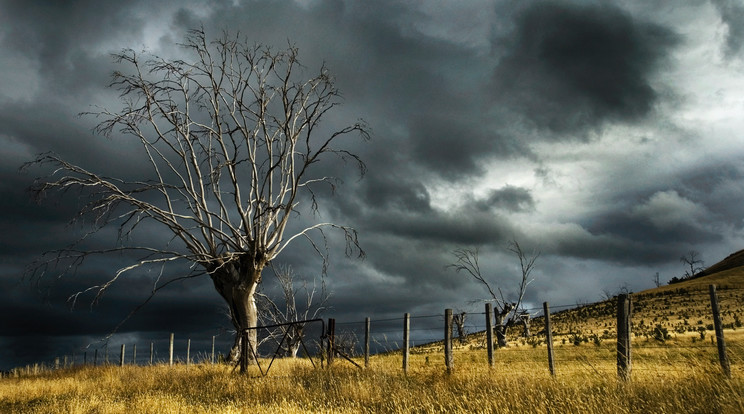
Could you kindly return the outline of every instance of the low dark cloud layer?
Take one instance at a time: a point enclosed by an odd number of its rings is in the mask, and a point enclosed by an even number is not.
[[[743,213],[740,74],[735,67],[744,43],[742,6],[732,1],[600,3],[586,0],[536,1],[403,2],[216,0],[208,2],[8,1],[0,3],[0,211],[0,288],[2,292],[2,345],[10,350],[0,361],[1,369],[94,347],[149,295],[160,269],[146,269],[119,281],[92,309],[88,292],[71,312],[67,299],[71,294],[107,280],[136,256],[102,256],[85,262],[76,275],[44,275],[39,286],[24,276],[24,269],[45,251],[66,247],[91,228],[84,222],[70,223],[82,201],[78,194],[51,194],[38,205],[26,190],[45,171],[35,168],[19,173],[20,165],[49,150],[91,170],[117,176],[147,179],[148,170],[136,145],[115,133],[109,140],[92,133],[98,119],[78,113],[120,106],[116,91],[106,87],[114,70],[124,69],[109,57],[125,48],[146,49],[159,56],[189,58],[178,44],[190,28],[203,27],[212,38],[227,30],[276,49],[296,44],[309,74],[325,63],[343,94],[343,103],[323,121],[323,133],[364,118],[375,132],[372,141],[348,140],[346,148],[360,155],[369,169],[362,180],[350,164],[330,160],[317,166],[317,174],[339,176],[339,190],[318,189],[319,213],[297,215],[292,231],[322,219],[356,227],[367,257],[364,261],[343,257],[343,241],[330,234],[331,261],[326,281],[333,293],[330,305],[337,320],[396,317],[403,312],[437,313],[444,307],[467,308],[487,295],[479,287],[448,269],[454,248],[480,248],[483,268],[509,292],[517,261],[504,247],[515,238],[527,249],[542,251],[528,300],[559,304],[598,299],[602,290],[628,284],[635,290],[651,287],[650,276],[659,270],[665,280],[682,273],[677,257],[694,247],[709,264],[742,247]],[[162,343],[170,332],[204,346],[214,334],[223,348],[229,345],[229,323],[221,300],[207,277],[172,284],[124,324],[110,344],[136,340]],[[306,279],[320,278],[321,262],[308,244],[296,243],[281,258]],[[160,228],[143,227],[136,241],[167,244],[169,237]],[[116,233],[109,228],[85,241],[89,247],[114,246]],[[164,269],[164,278],[187,275],[192,269],[183,264]],[[267,274],[267,292],[274,280]]]
[[[614,121],[635,121],[651,113],[658,97],[651,78],[680,38],[671,29],[641,20],[612,5],[582,5],[534,2],[519,14],[512,37],[497,40],[495,47],[506,47],[505,57],[494,73],[494,93],[498,101],[512,106],[538,127],[559,133],[578,134]]]

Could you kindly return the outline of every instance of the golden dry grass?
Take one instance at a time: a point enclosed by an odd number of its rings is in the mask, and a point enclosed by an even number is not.
[[[415,412],[522,413],[530,412],[635,413],[639,412],[670,413],[701,412],[744,413],[744,336],[739,331],[731,332],[732,378],[727,380],[720,372],[714,346],[683,347],[688,341],[680,337],[663,345],[645,344],[643,339],[635,342],[633,379],[626,383],[616,379],[614,345],[556,345],[556,377],[551,377],[547,370],[545,346],[516,346],[496,351],[496,365],[489,369],[483,349],[460,349],[455,352],[455,370],[449,375],[445,372],[442,353],[411,354],[409,374],[403,374],[399,354],[372,357],[370,369],[361,370],[340,359],[331,368],[313,369],[307,361],[278,361],[268,377],[257,376],[258,370],[242,376],[221,365],[132,367],[87,367],[49,372],[33,377],[0,379],[0,412],[27,413],[341,413]]]

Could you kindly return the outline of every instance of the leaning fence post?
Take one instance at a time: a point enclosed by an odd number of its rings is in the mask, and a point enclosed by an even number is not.
[[[120,366],[123,367],[125,362],[125,344],[121,344],[120,362]]]
[[[187,342],[186,359],[186,364],[187,366],[190,365],[190,348],[191,342],[190,337],[188,340],[187,338]]]
[[[370,318],[366,316],[365,321],[365,342],[364,349],[365,367],[369,367],[369,363],[370,349],[369,345],[370,337]]]
[[[404,313],[403,336],[403,359],[402,364],[404,373],[408,373],[409,351],[409,345],[410,313]]]
[[[486,330],[486,344],[488,360],[489,368],[494,366],[493,332],[492,315],[492,303],[486,303],[485,306]]]
[[[453,368],[452,341],[452,324],[453,320],[452,315],[452,309],[445,309],[445,321],[444,344],[445,362],[447,373],[451,373]]]
[[[711,284],[709,287],[710,298],[716,336],[716,340],[718,351],[720,364],[725,375],[730,378],[731,376],[729,360],[727,356],[726,346],[724,336],[718,301],[716,290],[716,286]]]
[[[169,365],[172,366],[174,361],[173,362],[174,344],[174,333],[171,333],[170,335],[169,346]]]
[[[335,318],[329,318],[328,323],[328,330],[327,334],[328,338],[328,367],[332,364],[334,358],[335,350]]]
[[[555,376],[554,357],[553,349],[552,330],[550,319],[550,313],[549,306],[548,302],[544,302],[543,307],[545,322],[546,341],[548,353],[548,357],[549,369],[551,376]]]
[[[617,317],[617,365],[618,377],[624,380],[629,380],[632,366],[631,355],[631,329],[630,325],[631,305],[631,300],[630,295],[626,294],[618,294]]]

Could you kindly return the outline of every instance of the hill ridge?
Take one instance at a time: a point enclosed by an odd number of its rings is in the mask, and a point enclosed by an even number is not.
[[[722,260],[713,265],[708,267],[704,270],[694,276],[696,278],[710,275],[739,267],[744,266],[744,249],[732,253]]]

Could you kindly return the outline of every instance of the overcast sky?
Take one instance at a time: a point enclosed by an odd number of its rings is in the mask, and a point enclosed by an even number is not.
[[[527,306],[594,301],[625,286],[636,291],[652,287],[656,271],[664,282],[685,272],[678,257],[694,248],[709,266],[743,247],[744,185],[744,6],[737,0],[498,1],[321,1],[4,1],[0,1],[0,308],[0,369],[79,350],[106,335],[145,297],[154,275],[134,275],[114,287],[92,311],[86,302],[70,311],[67,296],[112,274],[127,257],[98,258],[85,263],[77,275],[46,282],[41,288],[21,279],[25,267],[45,251],[66,246],[83,228],[68,224],[78,204],[71,198],[52,197],[37,205],[26,190],[41,171],[18,172],[20,165],[47,150],[92,169],[107,168],[125,174],[138,165],[137,155],[115,138],[106,139],[91,132],[97,120],[77,113],[116,105],[116,93],[106,87],[116,66],[109,55],[127,47],[172,57],[187,30],[203,26],[209,35],[239,31],[253,42],[281,47],[294,43],[308,69],[327,64],[344,96],[344,104],[324,121],[340,127],[363,117],[373,130],[373,140],[351,145],[369,166],[362,181],[351,168],[336,194],[321,200],[321,218],[357,228],[367,259],[345,258],[342,248],[333,252],[327,278],[333,309],[329,314],[340,321],[439,313],[447,307],[481,312],[484,289],[447,268],[455,248],[479,247],[483,271],[509,295],[519,272],[516,257],[506,250],[509,240],[518,240],[526,251],[540,251]],[[123,342],[166,338],[169,332],[206,340],[230,327],[224,304],[207,278],[171,287],[123,326],[116,338]],[[283,257],[303,278],[320,277],[320,263],[300,245]],[[114,244],[104,233],[97,241]]]

